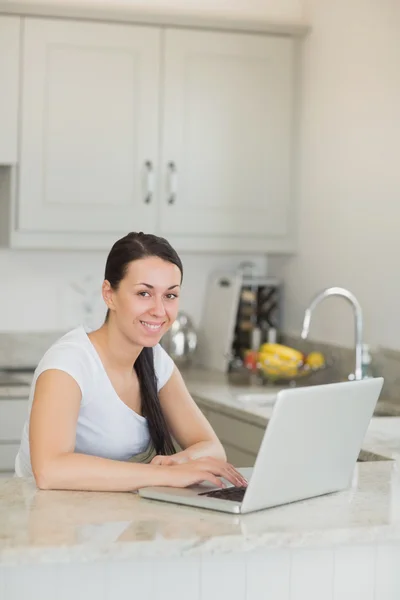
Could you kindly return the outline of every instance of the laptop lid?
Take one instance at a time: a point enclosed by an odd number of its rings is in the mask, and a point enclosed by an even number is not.
[[[359,381],[344,382],[284,390],[279,392],[272,416],[263,439],[254,467],[253,473],[241,507],[242,513],[287,503],[344,489],[350,485],[354,467],[383,385],[383,378],[372,378]]]

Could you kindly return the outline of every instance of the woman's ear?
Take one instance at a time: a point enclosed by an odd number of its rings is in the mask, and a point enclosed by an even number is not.
[[[113,290],[108,280],[104,280],[102,286],[102,295],[105,303],[108,309],[113,310],[115,310],[115,307],[113,299]]]

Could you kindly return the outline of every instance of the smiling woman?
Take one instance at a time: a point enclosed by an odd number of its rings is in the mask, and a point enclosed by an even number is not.
[[[165,239],[145,233],[129,233],[114,244],[107,259],[102,293],[107,309],[106,321],[98,330],[88,333],[81,326],[64,335],[46,352],[35,371],[30,394],[30,414],[25,425],[15,467],[17,476],[34,477],[38,486],[43,489],[129,491],[152,485],[183,487],[206,480],[222,488],[221,476],[237,486],[247,485],[244,479],[225,459],[225,453],[213,430],[192,399],[176,366],[158,341],[176,319],[183,273],[182,263],[176,252]],[[156,454],[149,465],[142,463],[138,457],[151,454],[152,449]],[[176,439],[183,451],[175,453],[172,438]]]

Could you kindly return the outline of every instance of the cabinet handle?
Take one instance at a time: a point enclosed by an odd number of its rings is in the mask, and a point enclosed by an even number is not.
[[[177,195],[177,171],[175,163],[171,160],[168,164],[169,176],[169,187],[170,191],[169,196],[167,202],[171,205],[175,203]]]
[[[149,204],[151,201],[153,197],[154,189],[154,174],[152,162],[148,160],[148,161],[145,162],[146,174],[146,191],[144,199],[144,203]]]

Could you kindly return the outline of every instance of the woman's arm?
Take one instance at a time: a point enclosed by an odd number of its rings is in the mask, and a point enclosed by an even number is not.
[[[37,486],[42,489],[84,490],[93,491],[130,491],[149,486],[163,486],[184,487],[207,480],[218,487],[224,487],[219,477],[224,477],[235,484],[235,477],[230,467],[226,465],[216,464],[211,460],[171,467],[159,465],[137,464],[107,459],[99,457],[74,453],[77,422],[81,399],[81,391],[75,380],[65,372],[55,369],[43,372],[37,379],[30,420],[30,451],[32,467]]]
[[[68,374],[60,370],[46,370],[37,379],[30,420],[30,450],[32,467],[37,486],[42,489],[67,489],[117,491],[128,491],[151,485],[159,485],[163,475],[156,466],[137,464],[111,460],[93,456],[74,453],[76,428],[81,399],[81,391],[75,380]]]
[[[162,409],[173,437],[184,450],[173,457],[182,462],[189,459],[195,459],[205,457],[212,457],[226,462],[226,455],[222,445],[209,423],[196,404],[191,396],[177,367],[175,367],[171,377],[159,392],[159,396]]]

